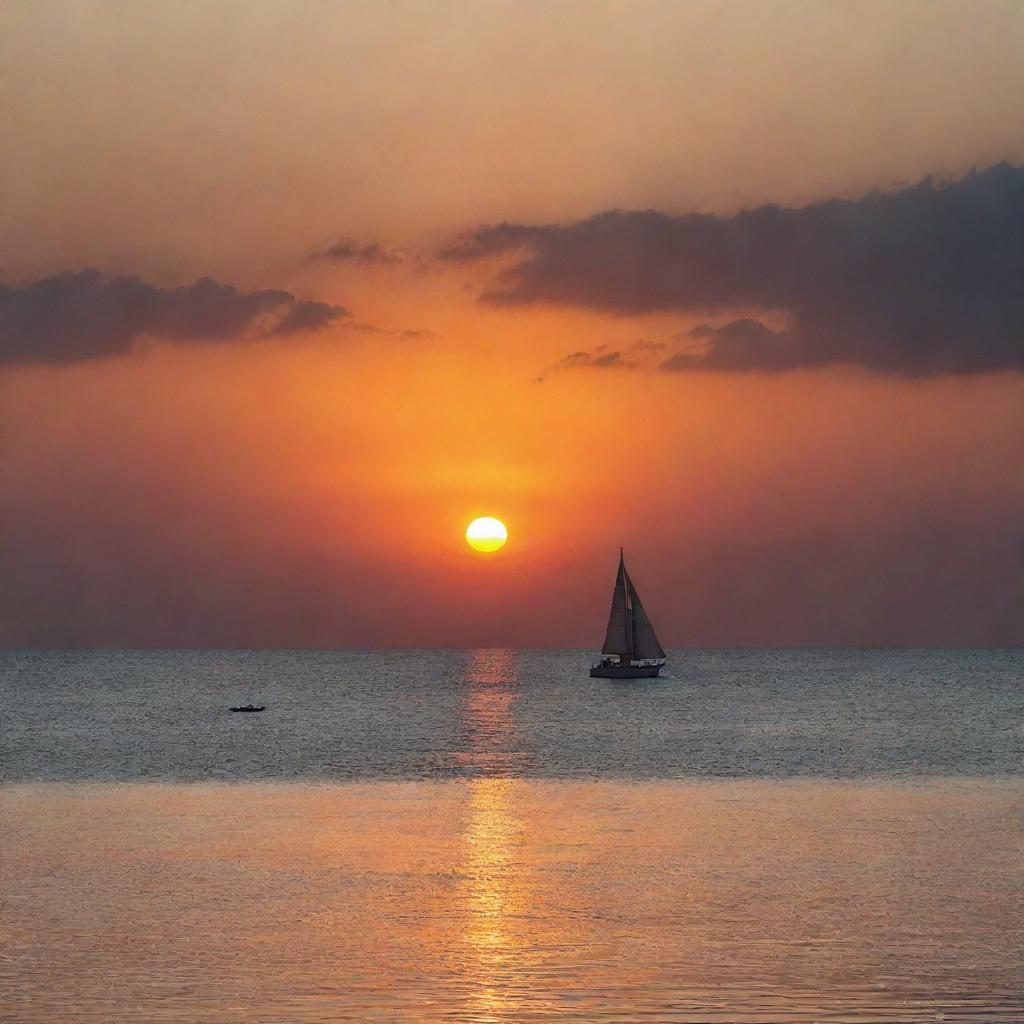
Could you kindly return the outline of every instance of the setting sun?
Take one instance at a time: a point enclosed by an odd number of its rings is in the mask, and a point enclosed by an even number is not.
[[[465,536],[468,543],[475,550],[487,553],[493,552],[501,548],[507,542],[508,532],[503,523],[494,517],[481,517],[472,521],[467,528]]]

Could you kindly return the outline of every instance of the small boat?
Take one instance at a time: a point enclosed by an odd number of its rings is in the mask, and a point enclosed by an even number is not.
[[[657,677],[666,661],[666,655],[657,638],[634,585],[625,567],[623,553],[620,547],[620,559],[614,588],[608,625],[600,663],[591,667],[590,674],[592,678],[628,679]]]
[[[251,704],[233,707],[229,709],[232,712],[241,712],[246,713],[261,712],[265,710],[265,706],[258,706]]]

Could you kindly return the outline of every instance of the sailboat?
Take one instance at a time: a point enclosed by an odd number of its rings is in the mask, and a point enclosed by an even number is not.
[[[600,663],[591,667],[590,676],[601,678],[649,678],[658,676],[662,666],[666,663],[666,657],[625,566],[623,552],[620,547],[620,557],[606,635]]]

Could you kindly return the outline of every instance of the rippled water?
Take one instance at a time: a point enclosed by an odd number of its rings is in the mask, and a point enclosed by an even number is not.
[[[6,829],[3,982],[5,1021],[153,1021],[526,1021],[1021,1021],[1024,1004],[1021,786],[974,780],[932,785],[811,781],[571,782],[479,778],[448,783],[12,786],[0,791]]]
[[[0,789],[0,1020],[20,1023],[325,1022],[721,1022],[1024,1021],[1024,780],[1021,775],[1024,656],[1021,652],[691,652],[675,654],[669,679],[627,684],[588,679],[579,652],[75,653],[0,655],[3,779]],[[225,707],[251,698],[269,705],[261,716],[230,715]]]
[[[727,776],[739,777],[1021,774],[1024,769],[1024,651],[786,651],[672,651],[668,675],[659,680],[615,681],[589,679],[587,653],[575,651],[217,652],[98,652],[0,653],[0,725],[4,738],[0,779],[328,779],[433,778],[485,774],[557,778]],[[268,706],[260,715],[231,715],[228,706],[253,700]]]

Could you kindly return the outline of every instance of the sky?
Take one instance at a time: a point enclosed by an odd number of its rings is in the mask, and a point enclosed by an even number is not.
[[[0,152],[0,644],[13,647],[90,646],[190,647],[599,646],[620,546],[665,646],[1024,644],[1024,10],[1018,2],[516,2],[31,2],[0,9],[0,102],[10,141]],[[496,556],[473,554],[462,535],[477,514],[502,518],[510,541]]]

